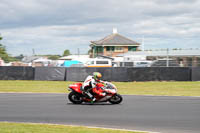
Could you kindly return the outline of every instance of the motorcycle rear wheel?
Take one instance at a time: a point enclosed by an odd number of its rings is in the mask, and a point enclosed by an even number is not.
[[[77,104],[81,104],[83,101],[81,96],[77,93],[72,91],[72,92],[69,93],[68,98],[72,103]]]
[[[117,104],[121,103],[123,99],[121,95],[120,94],[116,94],[108,100],[109,102],[113,104]]]

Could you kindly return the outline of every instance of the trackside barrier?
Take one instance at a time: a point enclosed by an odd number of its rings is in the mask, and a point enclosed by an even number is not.
[[[109,80],[113,81],[124,82],[131,81],[130,77],[130,73],[128,73],[128,68],[122,67],[114,67],[113,69],[112,67],[111,79]]]
[[[128,68],[128,73],[132,81],[191,81],[191,72],[190,68],[184,67],[186,68],[176,67],[150,67],[146,68]]]
[[[84,81],[84,80],[87,76],[92,74],[92,73],[96,71],[96,68],[91,68],[87,69],[89,68],[77,67],[68,67],[70,68],[66,68],[66,76],[65,74],[66,78],[66,81]]]
[[[103,80],[114,81],[124,82],[129,81],[191,81],[191,72],[190,68],[170,67],[161,67],[141,68],[127,68],[123,67],[109,68],[77,68],[73,67],[75,68],[65,68],[67,69],[66,76],[66,80],[69,81],[84,81],[86,77],[96,71],[101,73],[103,76]]]
[[[191,80],[194,81],[200,81],[200,67],[195,67],[191,68]]]
[[[94,72],[101,72],[103,76],[103,80],[114,81],[122,82],[133,81],[200,81],[200,68],[178,67],[161,67],[139,68],[129,68],[125,67],[99,68],[73,67],[66,68],[64,67],[36,67],[34,68],[30,67],[2,66],[0,68],[0,80],[48,80],[69,81],[84,81],[87,76],[92,74]]]
[[[94,71],[95,72],[99,72],[103,75],[102,80],[111,81],[128,81],[128,77],[126,76],[127,74],[127,69],[125,68],[109,68],[111,67],[104,68],[98,67],[100,68],[80,68],[76,67],[72,68],[73,67],[69,68],[66,68],[66,80],[69,81],[84,81],[85,79],[88,75],[92,75]]]
[[[64,67],[35,67],[35,75],[34,80],[41,80],[56,81],[64,81],[65,79],[65,73],[66,71]]]
[[[34,68],[30,67],[12,66],[0,66],[0,80],[34,80]]]

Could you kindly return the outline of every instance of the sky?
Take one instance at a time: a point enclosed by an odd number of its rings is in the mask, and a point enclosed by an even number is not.
[[[34,50],[37,55],[52,54],[57,54],[62,55],[65,49],[69,49],[72,54],[77,54],[79,50],[81,54],[86,54],[89,49],[90,41],[94,41],[99,40],[112,33],[113,28],[117,28],[118,33],[141,44],[144,37],[144,49],[164,49],[168,48],[171,49],[176,48],[187,49],[194,48],[192,49],[200,48],[200,0],[18,0],[0,0],[0,33],[3,39],[0,43],[5,45],[8,53],[14,56],[22,54],[25,55],[32,55]]]

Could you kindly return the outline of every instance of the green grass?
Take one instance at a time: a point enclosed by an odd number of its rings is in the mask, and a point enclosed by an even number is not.
[[[119,86],[119,93],[126,94],[143,95],[153,95],[170,96],[200,96],[200,82],[120,82],[122,83],[116,82],[118,83],[115,83],[118,88]]]
[[[74,83],[74,82],[55,81],[27,81],[19,80],[13,81],[9,80],[7,81],[5,80],[3,81],[4,80],[0,81],[0,92],[26,92],[43,93],[64,93],[68,92],[67,89],[68,85]]]
[[[175,96],[200,96],[200,82],[112,82],[117,86],[118,90],[118,93],[122,94],[135,95],[154,95]],[[67,86],[75,82],[57,81],[6,81],[1,80],[0,83],[0,92],[24,92],[45,93],[68,93]]]
[[[94,128],[90,128],[79,126],[72,126],[58,125],[40,124],[32,124],[18,123],[14,123],[0,122],[0,133],[107,133],[105,132],[114,133],[140,133],[138,132],[128,131],[116,130],[106,129]]]

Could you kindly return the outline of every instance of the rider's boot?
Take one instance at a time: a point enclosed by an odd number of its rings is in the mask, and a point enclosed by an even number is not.
[[[95,96],[94,98],[93,95],[89,92],[87,91],[83,93],[87,96],[87,97],[91,99],[91,103],[94,103],[96,100]]]
[[[92,100],[94,103],[96,100],[96,98],[94,96]]]
[[[92,103],[93,104],[96,100],[97,99],[93,97],[90,103]]]

